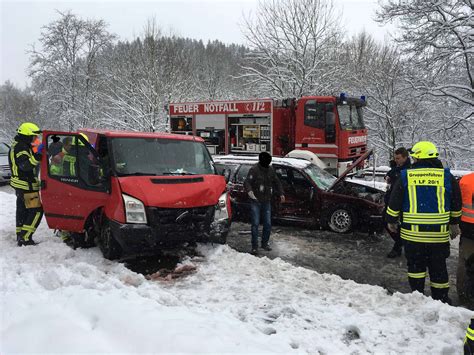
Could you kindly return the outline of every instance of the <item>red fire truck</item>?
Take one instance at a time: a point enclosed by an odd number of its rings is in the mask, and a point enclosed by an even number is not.
[[[328,170],[337,175],[367,150],[367,132],[363,120],[363,109],[366,104],[365,97],[355,98],[342,94],[338,96],[308,96],[297,99],[286,99],[282,100],[264,99],[225,101],[170,103],[168,108],[170,128],[171,133],[192,134],[202,137],[212,154],[257,154],[262,151],[267,151],[275,156],[284,156],[295,150],[305,150],[313,153],[325,163]]]

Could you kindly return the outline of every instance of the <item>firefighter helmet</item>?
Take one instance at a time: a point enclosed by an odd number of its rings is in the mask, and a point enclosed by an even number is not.
[[[20,125],[17,131],[19,134],[27,136],[35,136],[41,133],[41,131],[37,125],[33,123],[29,122],[25,122]]]
[[[417,143],[409,150],[410,155],[414,158],[417,159],[424,159],[437,158],[439,155],[438,151],[436,147],[432,142],[426,141],[422,141]]]
[[[89,139],[87,135],[81,132],[81,133],[78,134],[83,137],[85,140],[85,141],[89,142]],[[73,137],[71,145],[76,145],[77,137]],[[80,146],[84,146],[84,144],[80,139],[78,145]]]

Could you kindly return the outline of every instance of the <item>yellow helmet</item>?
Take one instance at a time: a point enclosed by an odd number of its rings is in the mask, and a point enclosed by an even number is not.
[[[432,142],[426,141],[422,141],[417,143],[409,150],[410,155],[414,158],[419,159],[426,159],[435,158],[439,156],[439,154],[436,147]]]
[[[78,134],[83,137],[88,143],[89,141],[89,139],[87,135],[81,132],[81,133]],[[72,145],[76,145],[77,138],[75,137],[73,137],[72,141]],[[84,144],[80,139],[79,142],[79,146],[84,146]]]
[[[41,131],[37,125],[33,123],[29,122],[25,122],[20,125],[17,131],[19,134],[27,136],[33,136],[37,135],[41,133]]]

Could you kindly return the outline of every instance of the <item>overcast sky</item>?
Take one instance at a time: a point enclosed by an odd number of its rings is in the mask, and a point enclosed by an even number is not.
[[[72,0],[54,1],[32,0],[27,1],[17,0],[0,0],[0,85],[9,80],[22,88],[30,82],[26,73],[29,62],[28,51],[33,43],[37,43],[41,33],[41,27],[59,18],[57,10],[64,12],[69,10],[74,14],[83,18],[103,19],[108,23],[110,32],[118,35],[121,40],[132,39],[141,34],[148,19],[155,17],[159,25],[166,33],[170,32],[185,37],[207,40],[217,39],[227,43],[245,43],[239,24],[242,24],[242,16],[256,11],[258,0],[180,0],[176,1],[156,0],[119,1],[107,0],[86,1]],[[343,21],[349,34],[356,34],[364,28],[378,40],[385,40],[388,31],[373,21],[374,15],[377,8],[377,0],[334,0],[335,4],[343,10]]]

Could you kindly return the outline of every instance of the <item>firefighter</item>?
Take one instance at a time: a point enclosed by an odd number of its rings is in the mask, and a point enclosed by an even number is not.
[[[474,300],[474,206],[474,173],[469,174],[464,176],[460,181],[460,186],[462,198],[462,211],[460,227],[461,235],[459,246],[459,255],[457,271],[457,290],[460,301],[468,301],[472,304]]]
[[[462,198],[462,211],[460,227],[461,233],[459,248],[459,255],[457,273],[457,290],[460,301],[464,302],[468,301],[469,305],[472,307],[474,299],[474,172],[462,177],[460,181],[460,186]],[[466,332],[464,343],[464,354],[474,354],[474,318],[472,318]]]
[[[401,219],[400,232],[401,237],[404,241],[405,253],[407,261],[409,283],[412,290],[424,294],[425,277],[429,271],[432,298],[449,304],[451,302],[448,296],[449,288],[449,283],[446,260],[449,256],[450,248],[449,237],[455,237],[459,232],[459,221],[461,214],[461,199],[459,185],[448,169],[444,169],[438,157],[438,152],[436,147],[432,142],[422,141],[415,144],[409,152],[414,161],[412,168],[403,170],[399,180],[394,184],[386,214],[389,229],[393,232],[398,230],[397,220]]]
[[[15,189],[17,198],[16,215],[16,233],[18,246],[36,245],[32,237],[41,221],[43,213],[39,196],[39,180],[36,173],[42,155],[43,145],[39,145],[36,153],[33,152],[32,147],[33,142],[41,132],[37,125],[33,123],[27,122],[20,125],[18,129],[9,151],[9,163],[11,171],[11,176],[10,185]]]
[[[464,341],[464,355],[474,355],[474,318],[471,318],[470,324],[469,325],[467,329]]]

